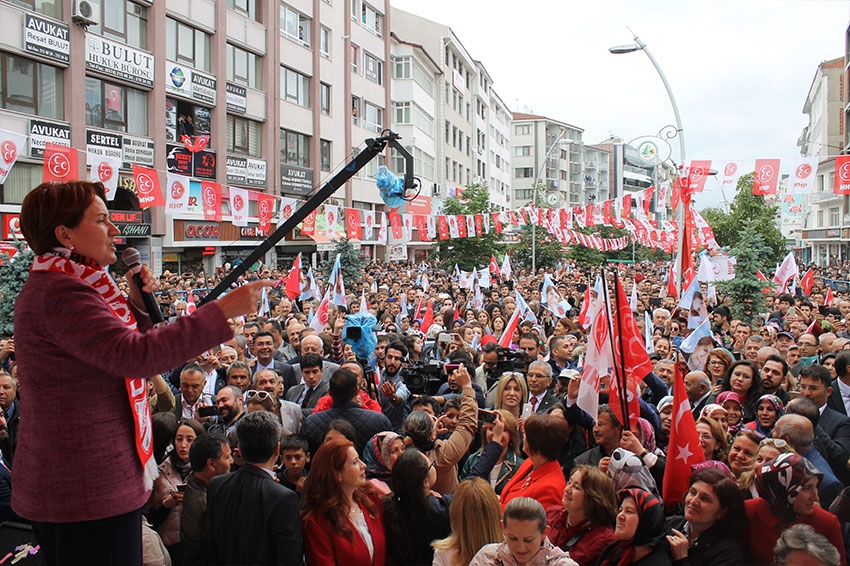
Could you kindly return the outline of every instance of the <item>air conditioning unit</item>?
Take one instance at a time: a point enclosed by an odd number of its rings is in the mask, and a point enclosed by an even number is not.
[[[432,191],[433,196],[440,196],[442,192],[442,187],[439,183],[434,183],[433,186],[433,193]]]
[[[482,177],[479,175],[473,175],[473,183],[476,184],[480,184],[482,181]]]
[[[98,24],[100,19],[100,5],[90,0],[74,0],[72,4],[72,19],[75,24],[87,26]]]

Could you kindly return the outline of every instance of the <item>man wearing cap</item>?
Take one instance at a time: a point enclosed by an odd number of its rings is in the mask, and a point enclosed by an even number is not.
[[[787,356],[788,350],[790,346],[795,344],[795,339],[792,333],[785,331],[780,331],[777,335],[775,343],[775,347],[779,350],[780,355],[787,360]]]

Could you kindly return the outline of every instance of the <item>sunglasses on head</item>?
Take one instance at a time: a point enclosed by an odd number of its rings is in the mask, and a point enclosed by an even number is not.
[[[255,398],[259,398],[262,402],[263,401],[274,398],[272,394],[266,391],[262,390],[248,390],[247,395],[248,401]]]

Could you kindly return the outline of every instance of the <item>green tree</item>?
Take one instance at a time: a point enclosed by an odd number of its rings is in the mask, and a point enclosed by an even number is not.
[[[340,262],[344,280],[350,285],[357,281],[362,277],[363,259],[360,257],[359,248],[353,245],[348,238],[342,238],[336,242],[334,249],[329,253],[328,258],[322,265],[322,271],[327,282],[329,280],[337,255],[341,254]]]
[[[543,268],[553,267],[564,258],[563,246],[549,231],[538,226],[534,230],[531,224],[526,224],[520,228],[518,242],[508,246],[511,256],[512,264],[530,270],[533,262],[538,269]],[[537,185],[536,200],[533,199],[531,203],[544,210],[547,215],[551,207],[545,203],[546,186],[544,181],[538,181]],[[532,261],[532,249],[534,249],[535,261]],[[532,247],[532,242],[536,240],[536,246]]]
[[[435,254],[442,268],[451,269],[456,263],[462,270],[469,271],[489,265],[491,254],[500,254],[504,247],[499,241],[501,237],[491,225],[490,233],[482,233],[481,237],[461,238],[452,238],[438,242]],[[446,199],[443,206],[443,213],[447,215],[458,215],[489,214],[496,211],[495,207],[490,201],[488,188],[479,184],[466,185],[462,195],[464,202],[454,196]]]
[[[765,253],[762,257],[762,265],[770,265],[780,262],[787,253],[786,240],[777,227],[775,222],[777,207],[766,203],[764,196],[752,194],[754,175],[750,173],[741,177],[738,182],[737,191],[728,213],[718,208],[711,208],[701,211],[702,215],[712,228],[717,242],[722,247],[739,247],[743,240],[744,234],[742,227],[749,222],[755,232],[759,233],[766,248]]]
[[[0,300],[0,336],[12,336],[14,329],[14,306],[16,299],[28,276],[34,253],[25,246],[23,242],[15,242],[15,247],[19,250],[12,259],[5,253],[0,254]]]
[[[765,258],[771,251],[755,221],[746,220],[743,224],[738,240],[729,250],[729,255],[736,257],[735,277],[728,281],[717,282],[717,286],[722,295],[728,296],[731,300],[730,308],[733,318],[739,318],[750,321],[760,306],[760,301],[765,283],[757,278],[756,271],[765,265]]]

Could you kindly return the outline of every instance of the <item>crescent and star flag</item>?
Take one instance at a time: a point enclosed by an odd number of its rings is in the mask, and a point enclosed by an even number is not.
[[[275,199],[274,195],[260,192],[262,193],[258,193],[258,229],[263,232],[269,232],[274,209]]]
[[[328,321],[329,315],[330,294],[332,289],[330,286],[326,292],[318,307],[309,321],[309,326],[319,332],[323,332],[324,328]]]
[[[260,316],[269,317],[271,313],[268,296],[265,286],[262,288],[261,303],[258,315]]]
[[[192,292],[187,292],[187,304],[186,315],[193,313],[197,308],[197,307],[194,301],[194,297]]]
[[[814,276],[812,268],[809,268],[803,276],[800,281],[800,286],[802,291],[804,295],[808,297],[811,293],[814,283]]]
[[[149,168],[134,164],[132,167],[132,172],[138,196],[139,203],[141,208],[148,208],[154,206],[165,206],[165,200],[161,192],[158,172],[154,169]]]
[[[494,275],[499,276],[499,268],[494,254],[491,254],[491,258],[490,262],[489,267],[490,272],[496,274]]]
[[[757,159],[755,163],[755,169],[753,187],[753,195],[769,195],[776,194],[779,177],[780,160],[776,159]]]
[[[67,146],[56,144],[48,141],[45,146],[43,167],[42,182],[66,182],[78,179],[78,165],[77,150]]]
[[[592,321],[590,315],[592,298],[591,297],[591,289],[590,285],[586,285],[585,291],[578,319],[578,322],[582,329],[587,329]]]
[[[498,345],[504,348],[509,348],[512,342],[512,338],[514,333],[518,327],[520,320],[521,308],[516,308],[503,331],[501,336],[498,341]]]
[[[277,224],[279,226],[291,217],[298,201],[289,197],[280,197],[280,203],[279,216]],[[302,233],[304,233],[303,228],[302,229]],[[302,222],[302,226],[304,225]]]
[[[117,191],[118,175],[121,164],[119,160],[107,156],[88,153],[87,155],[90,167],[90,182],[101,182],[106,190],[107,200],[112,201],[115,197]]]
[[[317,211],[314,208],[304,219],[301,224],[301,235],[311,236],[315,235],[315,227]]]
[[[222,194],[221,185],[217,183],[206,181],[202,181],[201,186],[201,193],[204,216],[205,220],[212,221],[221,222],[221,204]]]
[[[850,194],[850,155],[842,155],[835,158],[834,188],[833,189],[834,194],[841,195]]]
[[[385,212],[379,212],[379,227],[378,232],[377,243],[386,245],[387,241],[387,220]]]
[[[668,506],[672,507],[681,502],[688,489],[693,465],[704,461],[704,454],[701,447],[683,377],[680,371],[679,364],[674,364],[673,409],[671,421],[667,464],[663,475],[662,495],[663,499]]]
[[[248,227],[248,221],[249,197],[247,189],[232,187],[228,187],[232,221],[233,226]]]
[[[690,187],[691,191],[699,193],[703,191],[707,178],[710,173],[711,160],[695,160],[691,162],[689,175]]]
[[[789,252],[783,260],[775,274],[773,280],[781,289],[782,294],[786,292],[789,284],[798,273],[798,269],[793,252]]]
[[[25,154],[26,150],[27,136],[18,133],[0,129],[0,184],[3,184],[11,171],[18,158],[21,154]]]
[[[440,240],[447,240],[450,236],[448,227],[447,216],[441,215],[437,217],[438,231]]]
[[[727,189],[736,190],[738,181],[745,169],[741,161],[726,161],[720,174],[720,181],[722,189]]]
[[[823,305],[828,306],[834,299],[834,294],[831,286],[826,288],[828,289],[827,290],[824,296],[824,301]]]
[[[291,300],[293,300],[301,295],[302,290],[301,279],[301,252],[296,257],[287,277],[286,276],[285,286],[287,297]]]
[[[427,334],[427,332],[430,327],[434,322],[434,315],[432,301],[429,299],[427,302],[426,310],[419,328],[422,332]]]
[[[389,212],[389,218],[390,226],[392,235],[394,239],[403,239],[403,231],[401,218],[399,214],[395,212]]]
[[[501,214],[493,212],[495,213],[491,213],[492,222],[495,228],[496,234],[501,234],[503,230],[503,227],[500,215]]]
[[[180,175],[168,173],[166,177],[166,214],[174,215],[188,211],[189,196],[190,178]]]

